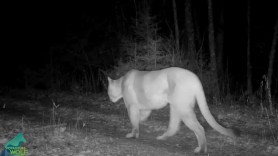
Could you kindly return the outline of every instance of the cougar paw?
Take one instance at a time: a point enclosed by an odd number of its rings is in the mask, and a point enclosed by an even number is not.
[[[201,147],[197,147],[194,149],[194,153],[207,153],[207,149],[205,148],[206,149],[202,149]]]
[[[167,135],[164,134],[159,136],[155,139],[160,140],[166,140],[167,139]]]
[[[138,138],[139,137],[139,133],[134,134],[134,133],[131,132],[131,133],[126,134],[126,138]]]

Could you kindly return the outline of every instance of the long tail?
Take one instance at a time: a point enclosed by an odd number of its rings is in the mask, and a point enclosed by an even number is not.
[[[202,87],[200,93],[201,94],[197,94],[196,97],[197,102],[201,112],[211,127],[212,127],[220,133],[227,136],[234,137],[238,137],[240,135],[240,131],[236,129],[229,129],[224,127],[217,123],[215,119],[212,115],[208,107],[204,92],[203,91]]]

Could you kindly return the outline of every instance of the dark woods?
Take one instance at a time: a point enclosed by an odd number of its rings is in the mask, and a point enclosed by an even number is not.
[[[232,95],[246,102],[252,98],[276,99],[278,94],[277,49],[277,10],[271,2],[259,3],[249,0],[239,2],[215,0],[165,0],[137,1],[125,0],[123,1],[105,1],[91,5],[69,5],[69,7],[51,6],[50,9],[36,9],[30,13],[26,10],[20,15],[16,13],[16,19],[24,24],[18,34],[28,31],[27,37],[23,39],[26,49],[18,53],[6,54],[3,61],[5,77],[0,78],[2,88],[13,88],[55,90],[68,90],[76,92],[90,92],[97,93],[105,90],[107,74],[116,78],[133,68],[144,70],[154,70],[174,66],[186,68],[196,73],[200,78],[209,97],[224,98]],[[13,61],[9,65],[4,61]]]

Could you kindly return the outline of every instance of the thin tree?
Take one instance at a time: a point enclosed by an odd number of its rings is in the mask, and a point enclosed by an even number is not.
[[[247,18],[247,94],[252,94],[252,68],[251,61],[250,46],[250,0],[248,0]]]
[[[176,44],[175,46],[177,47],[175,47],[177,51],[178,53],[180,49],[180,45],[179,41],[180,39],[179,32],[178,22],[177,13],[177,9],[175,0],[172,0],[173,10],[174,21],[175,31],[175,38]]]
[[[208,24],[209,22],[208,30],[209,36],[208,34],[209,39],[209,43],[210,57],[210,68],[213,75],[213,79],[215,79],[215,85],[214,83],[215,89],[214,91],[215,97],[219,97],[219,88],[217,72],[216,63],[215,46],[214,26],[213,21],[213,15],[212,4],[212,0],[208,0]]]
[[[278,28],[278,19],[276,19],[276,22],[274,30],[274,34],[272,42],[272,45],[269,57],[269,61],[268,72],[266,80],[267,93],[268,97],[270,111],[273,116],[274,112],[273,110],[274,110],[272,101],[271,96],[271,89],[272,81],[273,67],[275,55],[277,42]]]
[[[278,17],[277,17],[275,26],[274,30],[274,34],[272,42],[272,45],[269,57],[268,73],[269,74],[267,74],[269,86],[271,89],[272,81],[273,67],[275,55],[277,42],[278,30]]]
[[[191,8],[191,0],[186,0],[185,5],[185,20],[186,24],[185,25],[187,33],[188,39],[188,55],[190,59],[195,59],[196,54],[195,41],[194,27],[193,22]]]
[[[219,79],[223,80],[224,76],[223,61],[223,57],[224,39],[224,11],[222,8],[219,13],[220,15],[219,21],[218,23],[218,27],[216,29],[216,57],[217,63],[216,65]],[[219,84],[220,90],[225,91],[224,89],[225,87],[228,88],[225,81],[219,81]],[[221,6],[224,7],[224,5]]]

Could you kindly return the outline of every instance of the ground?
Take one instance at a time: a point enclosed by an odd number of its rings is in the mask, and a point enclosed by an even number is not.
[[[156,155],[165,156],[174,155],[172,156],[209,155],[213,156],[232,155],[238,156],[257,155],[278,155],[278,116],[277,111],[272,114],[267,110],[263,111],[258,107],[244,106],[231,100],[227,102],[209,106],[212,113],[218,122],[225,126],[233,126],[239,128],[242,132],[241,137],[233,139],[222,135],[217,132],[210,127],[202,116],[196,107],[196,111],[199,121],[205,127],[208,146],[208,154],[194,154],[193,151],[197,144],[195,134],[182,124],[181,128],[177,134],[165,141],[159,141],[154,138],[166,131],[168,125],[169,115],[169,107],[153,112],[147,121],[143,122],[140,126],[140,137],[137,139],[129,139],[125,138],[126,133],[130,132],[131,127],[123,101],[121,101],[115,104],[110,102],[106,94],[87,94],[63,92],[44,92],[32,90],[28,91],[17,91],[19,90],[0,95],[0,150],[3,151],[5,143],[13,138],[18,133],[22,131],[27,142],[21,145],[28,151],[27,155],[38,156],[51,155],[93,156],[97,155],[104,156],[141,156]]]

